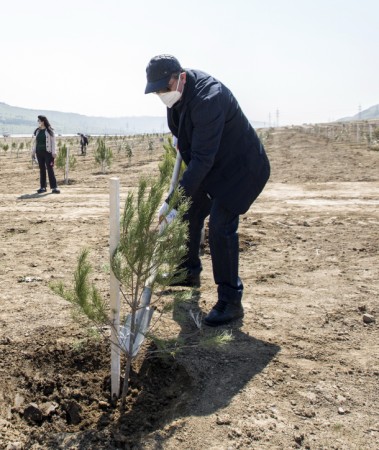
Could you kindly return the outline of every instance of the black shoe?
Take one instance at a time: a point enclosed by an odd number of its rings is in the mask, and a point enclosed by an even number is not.
[[[55,189],[52,189],[52,193],[59,194],[60,192],[61,191],[57,188],[53,188]]]
[[[219,300],[210,312],[204,319],[205,324],[209,326],[216,326],[223,325],[243,317],[244,315],[244,311],[241,303],[234,304],[226,302]]]
[[[46,188],[41,188],[37,190],[38,195],[39,194],[44,193],[46,192]]]
[[[180,281],[174,281],[168,284],[168,286],[172,287],[179,286],[197,288],[201,287],[200,286],[200,274],[192,275],[194,274],[187,274],[185,278]],[[168,277],[168,275],[165,276]],[[174,277],[175,279],[175,274]]]

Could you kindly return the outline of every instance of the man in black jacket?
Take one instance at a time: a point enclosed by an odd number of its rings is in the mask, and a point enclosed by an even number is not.
[[[209,215],[209,241],[214,279],[217,286],[218,299],[211,311],[205,318],[205,324],[212,326],[222,325],[243,317],[242,297],[243,285],[238,273],[239,253],[238,233],[239,215],[244,214],[262,191],[270,175],[270,165],[263,146],[230,90],[215,78],[199,70],[183,69],[175,56],[163,54],[151,59],[146,69],[147,79],[145,94],[156,93],[167,107],[168,126],[178,142],[178,149],[187,167],[179,184],[192,202],[188,212],[189,230],[188,255],[184,265],[188,275],[183,285],[199,287],[202,268],[199,253],[201,234],[205,218]],[[169,212],[167,202],[162,206],[159,214],[174,217],[174,211]]]

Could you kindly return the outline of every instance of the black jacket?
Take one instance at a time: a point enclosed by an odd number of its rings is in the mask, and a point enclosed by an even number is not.
[[[181,100],[173,108],[167,109],[168,125],[173,135],[178,138],[178,147],[183,159],[187,165],[180,184],[184,189],[187,196],[192,196],[199,188],[220,202],[226,209],[237,214],[244,214],[260,193],[268,180],[270,172],[270,165],[263,146],[230,90],[217,80],[205,73],[197,70],[186,70],[186,82]]]

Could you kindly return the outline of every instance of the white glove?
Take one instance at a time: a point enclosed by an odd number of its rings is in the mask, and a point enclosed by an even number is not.
[[[177,214],[178,213],[176,209],[172,209],[165,217],[167,224],[169,224],[176,218]]]
[[[177,214],[178,213],[176,209],[172,209],[167,215],[162,215],[161,218],[159,225],[159,233],[162,233],[163,231],[166,227],[169,224],[176,218]]]
[[[165,201],[161,206],[158,213],[158,219],[159,223],[161,223],[164,217],[165,217],[169,210],[169,205]]]

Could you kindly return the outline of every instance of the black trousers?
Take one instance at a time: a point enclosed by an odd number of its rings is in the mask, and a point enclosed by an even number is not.
[[[238,273],[239,269],[239,243],[238,234],[239,216],[230,212],[220,205],[217,199],[210,200],[205,192],[198,192],[194,196],[190,207],[185,219],[189,221],[189,237],[187,258],[182,266],[189,272],[193,274],[199,274],[202,268],[199,252],[201,237],[201,233],[206,217],[209,216],[209,242],[212,264],[214,280],[217,286],[219,299],[229,303],[237,303],[241,301],[243,292],[243,285]]]
[[[40,188],[47,188],[46,170],[47,171],[49,182],[50,188],[53,189],[57,188],[57,184],[54,172],[53,166],[54,160],[51,153],[45,151],[37,151],[37,158],[39,166],[40,172]]]

